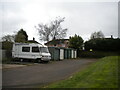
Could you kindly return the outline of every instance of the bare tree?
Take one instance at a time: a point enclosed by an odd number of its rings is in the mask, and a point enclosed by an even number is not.
[[[15,41],[15,35],[6,35],[2,37],[2,41],[6,41],[13,42]]]
[[[38,24],[38,27],[35,26],[35,27],[38,31],[40,36],[40,40],[49,41],[55,39],[60,39],[65,37],[66,35],[67,29],[63,29],[61,26],[61,24],[64,20],[66,18],[57,17],[55,20],[51,21],[49,25],[47,24]]]
[[[40,40],[47,41],[51,40],[50,39],[50,36],[52,29],[49,25],[45,24],[46,25],[42,24],[38,24],[38,27],[35,26],[35,27],[38,31],[40,36]]]
[[[103,31],[100,31],[92,33],[90,38],[92,39],[99,38],[104,38],[105,37],[103,33],[101,32]]]
[[[104,38],[105,37],[103,33],[101,32],[103,31],[98,31],[97,34],[98,38]]]
[[[52,29],[51,35],[52,39],[61,39],[65,37],[66,35],[67,29],[62,29],[61,24],[64,20],[65,18],[64,16],[63,18],[57,17],[56,20],[55,19],[52,23],[51,21]]]

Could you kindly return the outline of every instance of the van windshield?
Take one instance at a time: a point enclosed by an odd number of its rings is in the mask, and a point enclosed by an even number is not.
[[[44,53],[49,53],[48,48],[46,47],[40,47],[41,52]]]

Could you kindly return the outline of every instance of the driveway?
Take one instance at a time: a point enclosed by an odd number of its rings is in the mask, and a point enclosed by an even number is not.
[[[82,69],[92,63],[98,60],[94,59],[80,59],[78,60],[67,60],[51,62],[46,64],[37,64],[30,66],[21,67],[17,68],[5,69],[3,69],[2,78],[2,82],[3,88],[34,88],[36,87],[45,85],[55,81],[61,80],[66,78],[70,76],[74,73],[81,70]]]

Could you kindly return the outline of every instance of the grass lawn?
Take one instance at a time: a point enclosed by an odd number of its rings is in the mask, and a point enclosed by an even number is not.
[[[105,57],[96,62],[89,66],[85,69],[75,74],[69,78],[68,79],[57,82],[54,83],[44,87],[47,88],[118,88],[118,56],[108,56],[110,57]]]

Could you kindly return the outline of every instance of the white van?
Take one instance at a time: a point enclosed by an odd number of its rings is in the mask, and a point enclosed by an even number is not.
[[[13,46],[12,53],[12,57],[16,59],[20,59],[22,61],[24,59],[35,60],[35,62],[37,62],[46,61],[46,62],[50,61],[51,57],[51,56],[49,52],[48,47],[44,45],[36,43],[14,43]]]

